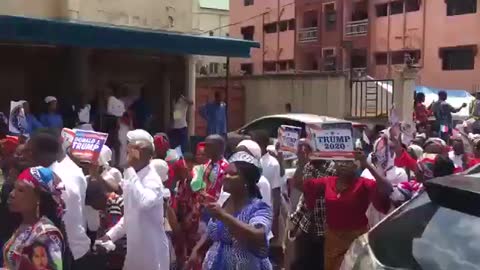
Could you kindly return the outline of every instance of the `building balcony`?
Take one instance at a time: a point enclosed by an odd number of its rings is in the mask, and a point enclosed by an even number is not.
[[[308,28],[303,28],[298,30],[298,42],[302,43],[309,42],[314,42],[318,40],[318,27],[310,27]]]
[[[368,32],[368,19],[363,19],[365,20],[350,21],[346,23],[345,30],[345,35],[346,37],[363,36],[367,34]]]
[[[348,76],[352,75],[352,78],[350,79],[357,79],[365,77],[368,75],[367,72],[367,68],[365,67],[363,68],[353,68],[352,72],[350,74],[350,69],[344,69],[344,71]]]

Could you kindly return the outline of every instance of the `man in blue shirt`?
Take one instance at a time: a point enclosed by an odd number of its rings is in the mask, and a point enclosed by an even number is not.
[[[30,106],[28,102],[26,100],[23,104],[24,111],[25,115],[26,123],[26,130],[27,134],[32,134],[34,131],[43,127],[42,123],[37,119],[35,115],[32,114],[30,110]]]
[[[222,100],[221,94],[218,92],[215,93],[215,98],[214,102],[207,103],[207,104],[200,108],[199,112],[201,117],[207,121],[207,135],[218,134],[226,137],[227,131],[227,111],[226,104]]]
[[[40,117],[40,121],[43,125],[44,127],[49,128],[56,128],[61,129],[64,127],[63,123],[63,119],[61,115],[57,113],[57,100],[55,97],[51,96],[47,96],[44,100],[47,105],[47,112],[41,115]]]

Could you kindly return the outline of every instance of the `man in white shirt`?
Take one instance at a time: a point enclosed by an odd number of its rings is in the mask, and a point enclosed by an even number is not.
[[[185,96],[181,95],[175,102],[173,108],[174,108],[173,115],[173,123],[172,130],[170,136],[172,144],[172,148],[176,148],[177,146],[181,146],[182,152],[184,153],[188,150],[187,147],[188,141],[187,114],[189,107],[193,106],[193,101],[188,99]]]
[[[88,265],[88,260],[87,253],[89,252],[91,241],[86,233],[85,200],[87,185],[86,179],[82,171],[68,156],[63,153],[60,141],[58,137],[52,133],[46,132],[39,132],[32,136],[27,145],[27,150],[31,155],[31,160],[35,166],[39,166],[50,167],[61,180],[65,187],[65,191],[62,194],[62,198],[65,202],[66,210],[63,218],[68,246],[72,258],[66,257],[65,261],[66,265],[72,267],[69,269],[85,269]]]
[[[275,237],[278,237],[279,233],[279,220],[281,205],[281,191],[282,181],[281,168],[280,164],[277,159],[269,154],[267,148],[270,144],[270,139],[268,133],[262,130],[252,133],[254,141],[256,141],[260,147],[262,152],[261,153],[260,163],[262,168],[262,175],[268,180],[270,184],[272,200],[273,208],[273,216],[272,231]]]
[[[111,116],[120,117],[124,116],[123,115],[126,111],[126,107],[124,101],[121,100],[121,86],[114,84],[113,83],[110,87],[112,92],[108,99],[107,104],[107,114]]]
[[[110,240],[114,242],[126,235],[128,240],[127,243],[127,252],[123,270],[168,270],[170,262],[168,240],[164,229],[163,186],[160,178],[150,164],[150,161],[154,153],[153,137],[144,130],[134,130],[127,133],[128,145],[128,163],[129,167],[125,170],[122,185],[124,197],[124,216],[101,240],[105,242]]]

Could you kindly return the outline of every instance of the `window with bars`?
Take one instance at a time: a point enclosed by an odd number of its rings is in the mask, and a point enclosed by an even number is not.
[[[335,8],[335,3],[329,3],[324,5],[325,26],[325,28],[326,31],[331,31],[335,30],[337,22],[337,14]]]
[[[241,64],[241,70],[243,73],[243,75],[252,75],[253,73],[253,64],[251,63],[243,63],[245,64]]]
[[[245,27],[242,27],[241,29],[241,33],[243,37],[244,40],[254,40],[254,33],[255,29],[254,26],[249,26]]]
[[[442,58],[442,70],[474,70],[475,54],[475,50],[473,46],[464,46],[466,47],[448,48],[444,48],[440,49],[440,54]]]
[[[447,16],[452,16],[459,15],[476,13],[477,11],[477,0],[446,0],[447,7],[446,12],[447,10]]]
[[[244,0],[244,6],[249,6],[254,5],[254,0]]]

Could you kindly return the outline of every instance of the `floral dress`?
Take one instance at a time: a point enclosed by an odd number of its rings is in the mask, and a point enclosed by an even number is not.
[[[64,242],[62,234],[56,226],[46,217],[42,217],[37,223],[32,226],[20,227],[5,245],[3,250],[3,254],[5,259],[5,268],[11,270],[62,270],[62,255],[64,247]]]
[[[252,250],[240,243],[235,239],[224,224],[220,221],[213,219],[209,222],[207,232],[209,238],[213,243],[206,255],[203,265],[203,270],[268,270],[273,269],[268,257],[268,246],[267,233],[271,230],[272,220],[272,210],[267,204],[258,199],[254,199],[235,216],[239,220],[247,224],[257,227],[265,227],[265,247],[260,250]]]

